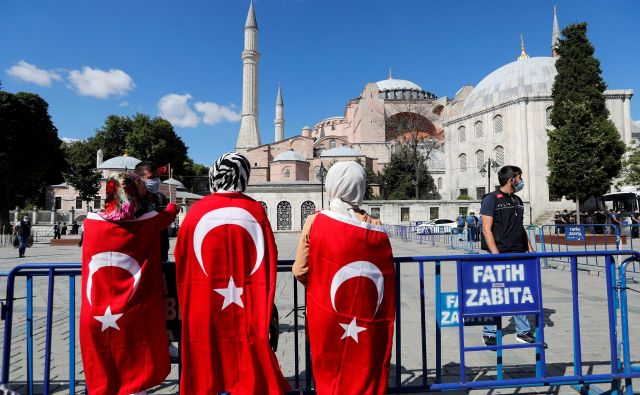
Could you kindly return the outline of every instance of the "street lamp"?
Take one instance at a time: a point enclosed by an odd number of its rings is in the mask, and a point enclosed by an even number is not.
[[[317,177],[321,182],[321,208],[324,209],[324,199],[323,195],[324,191],[324,182],[327,171],[321,160],[321,164],[319,170],[318,168],[318,173]]]
[[[486,193],[490,193],[492,192],[491,187],[491,169],[492,171],[497,173],[498,169],[500,166],[496,161],[490,158],[489,158],[486,163],[484,163],[482,167],[479,171],[482,177],[488,176],[488,184]]]

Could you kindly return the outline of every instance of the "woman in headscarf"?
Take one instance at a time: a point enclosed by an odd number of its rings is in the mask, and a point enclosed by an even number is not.
[[[105,210],[98,213],[89,213],[84,223],[82,262],[82,302],[80,322],[80,341],[84,370],[89,393],[109,395],[143,394],[149,389],[163,382],[170,370],[167,340],[162,276],[159,247],[161,230],[173,222],[179,209],[171,202],[163,212],[149,211],[144,202],[146,191],[144,183],[134,172],[123,172],[112,175],[106,182]]]
[[[249,181],[250,167],[248,160],[241,154],[231,152],[225,154],[211,166],[209,174],[211,194],[193,205],[181,225],[175,250],[178,298],[182,316],[181,371],[180,394],[216,394],[225,392],[233,394],[256,395],[270,394],[281,395],[289,389],[269,343],[269,324],[273,309],[277,268],[277,248],[270,224],[261,204],[243,193]]]
[[[395,313],[395,269],[389,240],[379,220],[370,217],[361,207],[366,188],[366,175],[364,170],[357,162],[337,162],[329,169],[326,180],[330,208],[308,217],[300,237],[296,259],[292,269],[297,279],[305,285],[307,300],[307,320],[306,325],[310,346],[316,390],[319,395],[333,394],[381,395],[386,393],[388,380]]]

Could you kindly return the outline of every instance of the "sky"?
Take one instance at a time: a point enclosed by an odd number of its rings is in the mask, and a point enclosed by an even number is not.
[[[3,0],[0,4],[0,80],[5,91],[38,93],[49,103],[49,112],[61,138],[82,139],[92,136],[110,114],[131,115],[139,112],[168,119],[189,148],[189,154],[196,162],[209,165],[223,153],[234,149],[240,124],[242,85],[242,65],[243,29],[250,0],[120,0],[98,1]],[[452,98],[463,85],[475,85],[490,72],[518,58],[522,32],[529,56],[549,56],[552,29],[553,1],[533,0],[510,1],[486,0],[433,1],[421,0],[254,0],[259,32],[259,121],[262,143],[273,142],[276,92],[281,83],[285,107],[285,138],[298,135],[305,125],[311,126],[330,116],[342,115],[349,99],[357,97],[367,83],[386,79],[391,66],[394,78],[410,80],[438,96]],[[640,0],[557,0],[560,28],[574,22],[588,22],[588,33],[609,89],[632,89],[640,95]],[[640,96],[631,100],[632,119],[640,121]]]

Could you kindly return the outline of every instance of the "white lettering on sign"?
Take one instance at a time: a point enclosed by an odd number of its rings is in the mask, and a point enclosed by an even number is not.
[[[505,281],[510,282],[521,281],[525,281],[525,271],[524,264],[513,264],[509,265],[478,265],[473,267],[473,279],[474,283],[484,283],[500,281],[499,282]]]
[[[510,304],[525,304],[534,303],[533,296],[529,287],[516,287],[494,288],[489,289],[483,288],[479,289],[467,289],[466,292],[467,297],[466,306],[471,307],[475,307]]]

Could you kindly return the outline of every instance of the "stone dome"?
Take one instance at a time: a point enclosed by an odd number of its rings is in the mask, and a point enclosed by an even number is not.
[[[186,189],[183,183],[180,182],[180,181],[173,178],[170,178],[161,182],[164,184],[171,185],[175,186],[177,190],[184,190]]]
[[[352,148],[344,146],[340,146],[335,148],[329,149],[322,152],[321,157],[361,157],[366,156],[362,153]]]
[[[462,113],[468,114],[498,105],[520,97],[543,96],[550,96],[557,71],[555,65],[556,58],[550,57],[534,57],[526,59],[518,60],[505,65],[492,72],[476,85],[464,102]]]
[[[296,151],[290,150],[281,153],[276,156],[273,161],[306,161],[305,157]]]
[[[375,83],[380,91],[397,90],[411,90],[424,91],[421,87],[411,81],[398,79],[388,78],[390,79],[382,80]]]
[[[142,161],[134,157],[124,155],[111,158],[105,161],[98,165],[97,169],[102,170],[134,170],[137,164],[138,164]]]

